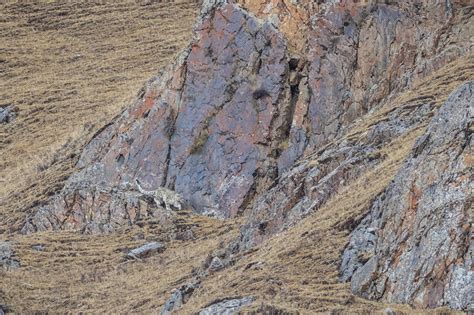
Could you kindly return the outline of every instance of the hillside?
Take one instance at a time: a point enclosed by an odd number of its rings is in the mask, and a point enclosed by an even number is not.
[[[94,133],[115,116],[132,100],[143,83],[160,70],[189,40],[198,7],[191,1],[179,3],[141,5],[124,2],[109,2],[105,4],[54,2],[49,2],[2,4],[0,8],[1,33],[0,50],[0,75],[1,107],[12,106],[17,113],[14,123],[0,125],[0,150],[2,158],[0,162],[0,206],[0,232],[16,226],[17,220],[23,219],[31,207],[45,201],[61,187],[72,171],[81,149]]]
[[[474,180],[472,142],[474,99],[473,6],[467,1],[428,2],[239,0],[210,0],[199,5],[182,2],[129,4],[63,4],[7,5],[2,8],[2,36],[16,40],[2,50],[4,104],[13,114],[2,123],[2,195],[0,216],[0,310],[17,313],[52,313],[269,314],[412,314],[447,314],[473,311],[474,286],[472,234]]]

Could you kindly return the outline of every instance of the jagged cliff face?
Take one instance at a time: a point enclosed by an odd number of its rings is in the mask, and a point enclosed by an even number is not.
[[[143,201],[134,186],[137,178],[148,191],[163,186],[180,193],[196,213],[225,218],[244,217],[245,222],[234,245],[240,250],[249,249],[294,225],[309,214],[316,212],[342,189],[385,161],[391,145],[420,134],[435,114],[434,119],[399,171],[395,179],[366,211],[369,215],[338,223],[338,228],[354,233],[342,257],[341,281],[351,281],[353,291],[365,297],[407,303],[422,307],[448,306],[466,310],[472,295],[472,248],[469,237],[472,227],[472,84],[464,85],[444,103],[446,97],[460,82],[474,79],[472,54],[473,8],[465,1],[368,2],[263,0],[259,1],[205,1],[190,45],[170,66],[146,84],[134,104],[97,134],[83,151],[75,173],[60,193],[48,205],[40,207],[24,226],[23,232],[53,229],[69,229],[92,233],[109,232],[159,214],[154,205]],[[456,59],[456,79],[446,75],[428,77]],[[427,79],[440,84],[434,89],[426,84]],[[411,92],[409,99],[400,93]]]
[[[366,297],[378,299],[383,297],[392,302],[409,303],[424,307],[434,307],[446,304],[455,309],[466,309],[470,304],[474,295],[473,244],[471,240],[473,215],[473,167],[472,134],[474,111],[474,80],[463,85],[454,91],[432,120],[425,134],[417,140],[411,154],[407,159],[395,178],[382,195],[374,201],[369,213],[353,233],[349,245],[345,251],[341,268],[344,281],[350,278],[353,291]]]

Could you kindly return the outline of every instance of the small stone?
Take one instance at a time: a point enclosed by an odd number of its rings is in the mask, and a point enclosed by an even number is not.
[[[160,315],[166,315],[181,307],[183,303],[183,297],[182,293],[180,289],[176,289],[178,290],[174,290],[170,298],[168,299],[163,307],[162,312],[161,310]]]
[[[43,251],[45,250],[45,246],[42,244],[34,244],[36,245],[32,245],[31,248],[36,251]]]
[[[225,266],[221,259],[217,257],[214,257],[211,262],[209,266],[209,270],[212,271],[217,271],[224,268]]]
[[[162,309],[159,315],[166,315],[171,314],[183,305],[191,297],[195,290],[199,285],[199,280],[194,280],[184,285],[177,289],[173,290],[171,297],[167,300]]]
[[[384,309],[383,314],[386,315],[395,315],[396,313],[389,307],[388,307]]]

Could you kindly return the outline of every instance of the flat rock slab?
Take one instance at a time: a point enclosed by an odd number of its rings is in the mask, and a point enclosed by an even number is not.
[[[162,243],[156,242],[151,242],[139,247],[132,250],[127,254],[127,258],[134,259],[138,259],[145,258],[157,253],[162,252],[167,248]]]

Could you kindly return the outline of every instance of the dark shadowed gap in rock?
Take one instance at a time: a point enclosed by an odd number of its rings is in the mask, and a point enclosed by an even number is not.
[[[168,174],[169,166],[171,159],[171,149],[172,151],[171,142],[171,138],[175,130],[175,124],[177,116],[178,115],[175,115],[173,110],[172,108],[170,109],[171,113],[167,118],[165,130],[166,135],[168,138],[168,146],[166,159],[164,173],[163,171],[164,176],[162,178],[161,187],[166,187]],[[168,188],[172,190],[174,190],[174,182],[171,186],[168,182]]]
[[[289,144],[291,140],[290,135],[293,121],[297,103],[300,98],[300,84],[303,77],[307,77],[307,71],[306,60],[302,60],[297,57],[291,57],[288,62],[288,67],[290,72],[288,80],[288,83],[290,87],[290,104],[288,113],[284,120],[287,122],[283,127],[284,129],[282,132],[282,138],[280,141],[280,145],[275,151],[273,155],[274,159],[278,159]]]
[[[125,156],[124,158],[123,154],[119,154],[116,159],[117,163],[118,163],[119,167],[122,166],[125,160]]]
[[[261,88],[259,88],[253,92],[253,98],[256,100],[266,97],[269,97],[270,95],[265,89]]]

